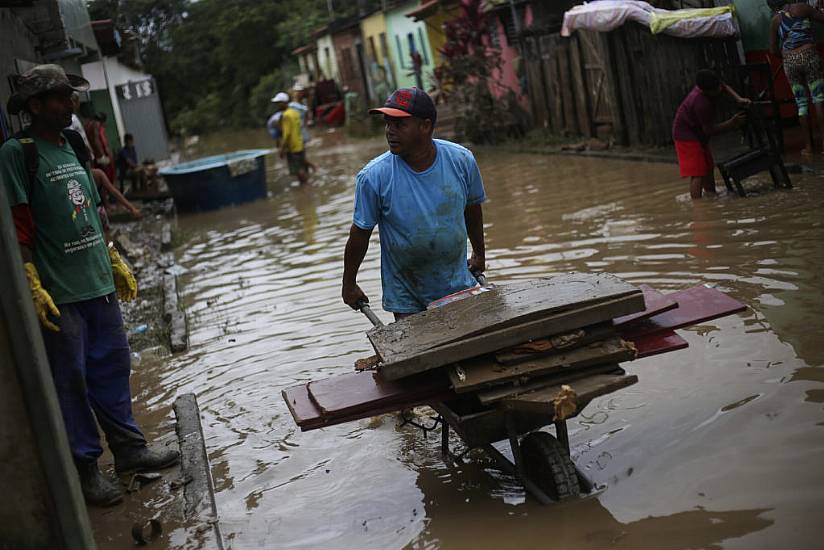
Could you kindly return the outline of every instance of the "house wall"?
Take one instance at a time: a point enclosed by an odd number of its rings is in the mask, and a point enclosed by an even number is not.
[[[378,12],[363,19],[360,24],[366,56],[367,72],[370,89],[371,104],[375,105],[382,104],[395,85],[397,69],[390,52],[385,16],[383,12]]]
[[[91,90],[108,90],[109,100],[111,105],[117,131],[117,136],[108,135],[109,139],[113,146],[121,144],[120,138],[128,131],[125,127],[115,87],[129,82],[148,79],[150,75],[126,66],[114,57],[105,57],[100,61],[81,65],[82,75],[90,82]]]
[[[519,47],[516,40],[510,41],[506,35],[505,27],[503,21],[511,19],[511,11],[498,11],[494,16],[494,25],[490,32],[497,32],[496,42],[501,51],[501,69],[495,73],[495,81],[490,84],[491,91],[498,97],[506,95],[512,90],[519,102],[525,109],[529,107],[528,91],[526,88],[525,67],[519,67],[522,63]],[[523,21],[519,22],[521,29],[529,27],[532,22],[532,11],[528,5],[523,15]]]
[[[7,76],[20,72],[26,68],[19,66],[18,60],[33,64],[41,60],[36,49],[37,39],[28,29],[21,19],[16,16],[10,9],[0,9],[0,76],[0,111],[6,115],[6,121],[9,126],[2,125],[10,135],[21,129],[19,117],[7,116],[6,107],[11,92]],[[0,143],[4,137],[9,137],[0,135]]]
[[[396,80],[397,87],[409,87],[417,85],[413,72],[410,40],[422,57],[422,76],[424,86],[427,90],[434,86],[433,71],[434,67],[433,52],[429,42],[426,26],[422,21],[417,22],[405,15],[417,7],[418,3],[413,1],[402,4],[395,8],[385,12],[388,42],[391,56],[396,65]]]
[[[337,57],[337,63],[341,86],[348,86],[350,90],[357,93],[364,101],[367,97],[367,91],[364,86],[363,74],[359,60],[357,50],[357,45],[362,43],[360,39],[360,27],[352,27],[352,28],[333,34],[332,37]]]
[[[337,62],[337,58],[333,41],[331,35],[327,34],[317,38],[317,51],[319,67],[324,79],[332,79],[339,83],[341,81]]]
[[[425,18],[424,22],[430,46],[434,58],[433,63],[436,67],[442,64],[443,60],[439,50],[446,44],[446,37],[444,29],[444,24],[458,14],[457,6],[449,9],[441,9],[435,14],[429,17]]]

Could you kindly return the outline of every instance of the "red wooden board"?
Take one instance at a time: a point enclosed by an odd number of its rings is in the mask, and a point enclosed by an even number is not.
[[[400,409],[425,401],[449,391],[450,385],[444,371],[440,370],[395,381],[387,381],[377,372],[350,373],[308,383],[309,396],[323,415],[347,415],[362,410],[391,405],[396,405]]]
[[[282,391],[282,396],[287,405],[292,416],[298,426],[302,427],[307,423],[320,419],[322,413],[313,403],[309,395],[307,383],[290,387]]]
[[[688,347],[687,341],[672,331],[667,331],[635,337],[632,341],[638,351],[638,359],[681,349]]]
[[[678,308],[651,317],[630,322],[619,327],[619,333],[624,339],[634,341],[635,337],[669,331],[743,311],[748,307],[715,289],[702,286],[698,286],[666,295],[678,303]]]
[[[669,296],[667,296],[656,290],[646,285],[639,285],[644,295],[645,307],[644,311],[615,318],[612,324],[617,327],[639,319],[643,319],[651,317],[678,307],[678,303]]]
[[[282,395],[296,423],[301,429],[305,431],[370,417],[380,414],[404,409],[428,402],[445,400],[455,396],[442,372],[427,373],[424,377],[419,377],[389,382],[382,380],[378,374],[373,372],[356,372],[337,376],[288,388],[282,391]],[[318,398],[324,403],[324,407],[318,406]]]

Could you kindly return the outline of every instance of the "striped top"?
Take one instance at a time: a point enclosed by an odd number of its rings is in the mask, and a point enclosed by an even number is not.
[[[787,12],[783,10],[779,12],[780,22],[778,31],[783,50],[794,50],[808,44],[811,44],[815,42],[814,34],[811,22],[808,18],[798,17],[794,17]]]

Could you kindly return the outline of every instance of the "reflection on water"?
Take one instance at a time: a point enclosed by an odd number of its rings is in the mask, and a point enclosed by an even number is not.
[[[281,389],[300,382],[350,371],[355,360],[369,353],[368,322],[342,304],[339,294],[343,247],[351,219],[354,173],[384,147],[380,141],[348,141],[337,133],[315,141],[308,154],[320,169],[308,187],[294,187],[280,161],[269,156],[270,199],[242,207],[180,218],[180,232],[187,237],[176,253],[183,268],[182,297],[189,315],[191,349],[168,363],[154,382],[152,410],[164,411],[177,393],[192,391],[199,396],[224,532],[235,547],[412,548],[544,547],[551,541],[564,548],[813,547],[824,531],[819,519],[824,487],[824,443],[822,313],[824,307],[822,193],[819,179],[797,175],[793,192],[773,192],[764,180],[762,193],[744,200],[730,197],[693,203],[674,166],[552,156],[513,155],[486,149],[476,151],[490,199],[485,208],[489,277],[498,284],[568,270],[612,272],[632,282],[670,291],[701,283],[712,284],[751,306],[749,311],[684,331],[690,349],[633,363],[627,368],[641,378],[639,384],[595,401],[569,426],[575,462],[608,488],[599,498],[546,509],[526,500],[515,482],[494,472],[482,457],[457,469],[441,464],[436,438],[427,438],[387,416],[302,434],[295,427],[280,396]],[[378,245],[376,236],[361,270],[361,286],[379,304]],[[222,137],[223,144],[201,144],[208,149],[267,146],[265,133]]]

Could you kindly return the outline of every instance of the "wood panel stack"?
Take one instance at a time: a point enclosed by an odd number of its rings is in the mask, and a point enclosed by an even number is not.
[[[586,393],[578,395],[577,406],[581,408],[593,397],[635,382],[638,378],[625,374],[618,363],[684,348],[688,344],[673,331],[677,328],[739,311],[745,307],[719,291],[701,286],[665,296],[647,287],[637,288],[610,275],[575,273],[544,278],[491,289],[475,289],[465,298],[367,332],[377,356],[360,364],[377,365],[377,369],[347,374],[288,388],[282,393],[298,426],[308,430],[411,407],[418,404],[460,401],[462,407],[482,413],[499,407],[518,408],[522,399],[530,411],[543,399],[544,411],[551,411],[554,402],[569,384],[573,397],[578,388],[586,385]]]

